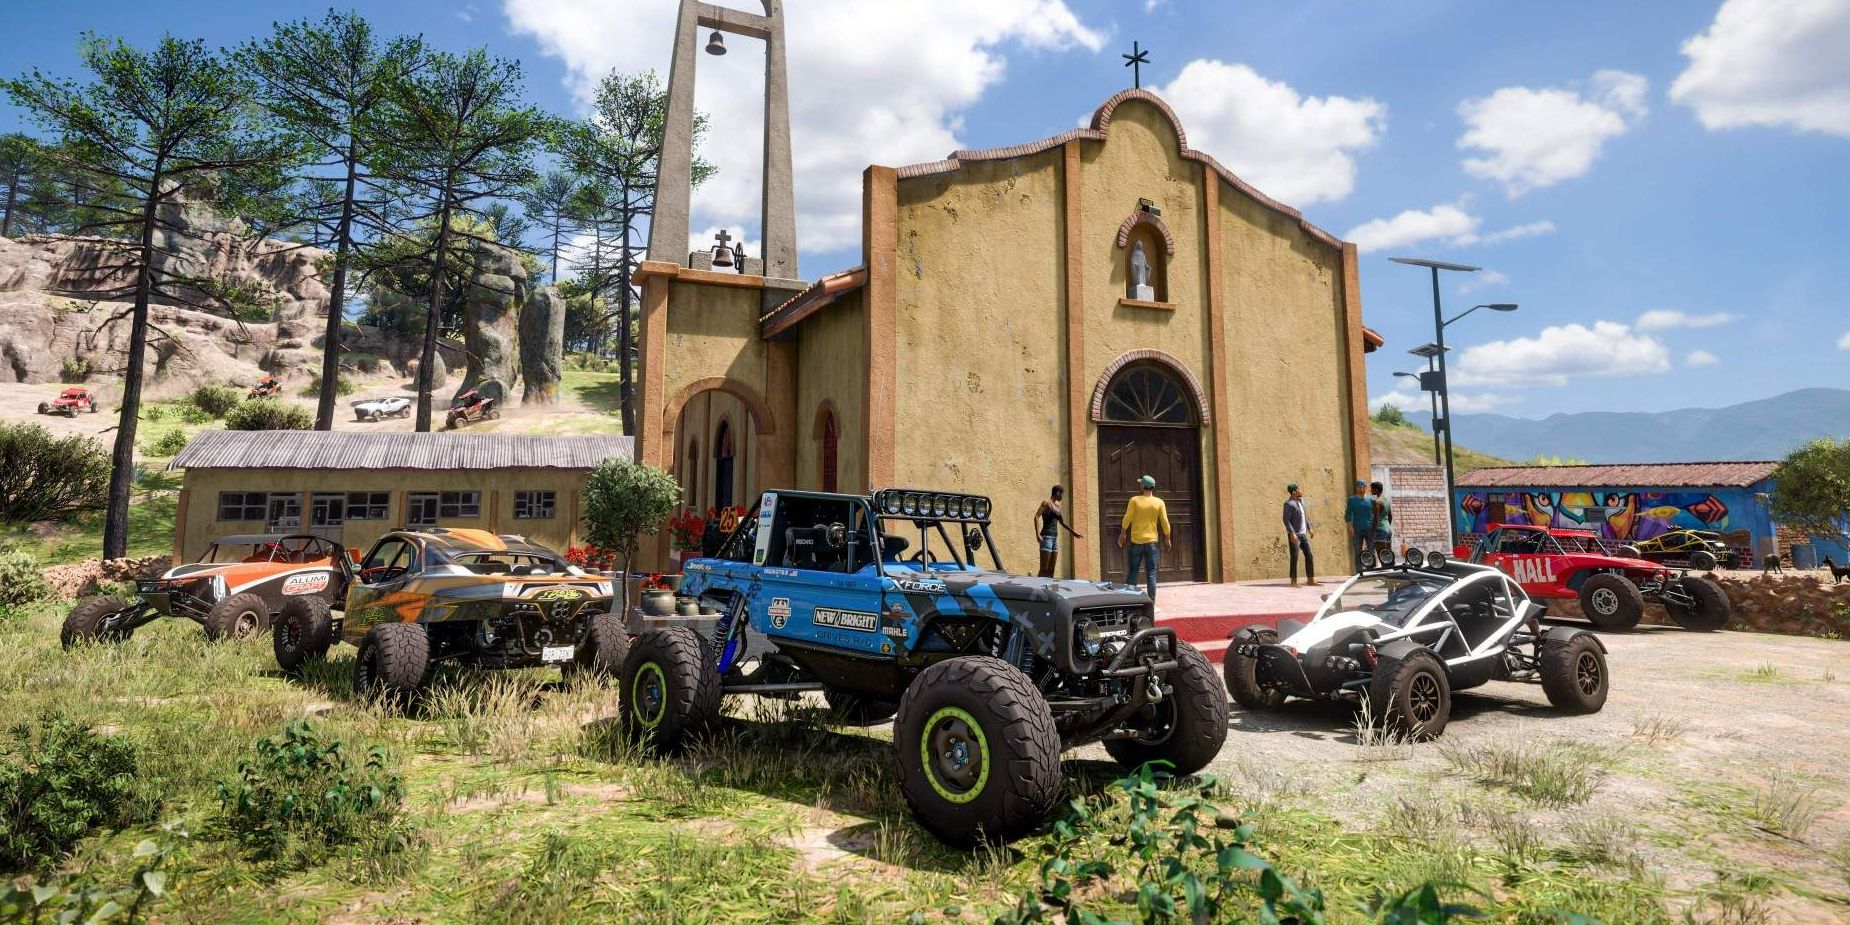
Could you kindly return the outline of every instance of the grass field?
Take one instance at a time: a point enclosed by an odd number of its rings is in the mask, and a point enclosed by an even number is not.
[[[1431,464],[1433,440],[1431,432],[1414,425],[1389,425],[1371,419],[1369,424],[1371,460],[1375,463],[1400,464]],[[1488,455],[1461,446],[1453,448],[1455,469],[1460,473],[1483,467],[1513,465],[1512,461]]]

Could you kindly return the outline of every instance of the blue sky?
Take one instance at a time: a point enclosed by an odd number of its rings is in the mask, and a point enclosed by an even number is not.
[[[1428,278],[1385,258],[1410,253],[1485,266],[1476,279],[1448,279],[1442,292],[1452,313],[1481,301],[1519,301],[1517,314],[1477,313],[1451,328],[1458,406],[1530,417],[1580,410],[1649,410],[1725,404],[1807,386],[1850,387],[1850,180],[1850,0],[1501,4],[1408,0],[1391,4],[1306,0],[1239,3],[1129,0],[788,0],[803,276],[811,278],[857,261],[859,168],[939,158],[953,148],[1011,144],[1067,130],[1131,78],[1118,57],[1135,38],[1152,51],[1143,79],[1179,109],[1192,142],[1330,231],[1363,244],[1362,285],[1366,321],[1390,341],[1370,362],[1371,395],[1393,397],[1393,370],[1415,368],[1403,350],[1432,338]],[[382,30],[416,32],[452,50],[480,44],[524,62],[533,101],[561,114],[579,111],[591,80],[610,69],[665,69],[673,0],[402,0],[357,4]],[[158,3],[14,1],[0,71],[74,73],[77,35],[87,28],[145,43],[163,31],[231,44],[265,31],[273,19],[319,16],[326,3],[177,1]],[[732,55],[702,59],[699,104],[716,122],[709,151],[722,175],[696,196],[697,236],[725,226],[756,247],[758,50],[735,40]],[[0,104],[0,131],[19,126],[19,114]]]

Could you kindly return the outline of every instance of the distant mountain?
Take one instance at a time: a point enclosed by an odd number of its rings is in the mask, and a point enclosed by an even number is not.
[[[1691,408],[1662,412],[1587,412],[1552,415],[1539,421],[1496,414],[1455,414],[1455,440],[1482,453],[1521,461],[1541,455],[1583,459],[1595,463],[1757,460],[1779,459],[1806,441],[1822,437],[1850,438],[1850,389],[1812,388],[1719,408]],[[1429,427],[1429,414],[1407,414],[1422,428]]]

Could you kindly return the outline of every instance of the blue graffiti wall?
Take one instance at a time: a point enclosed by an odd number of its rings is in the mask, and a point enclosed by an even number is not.
[[[1722,532],[1734,544],[1753,547],[1762,539],[1771,540],[1774,529],[1769,514],[1757,494],[1766,490],[1763,485],[1750,488],[1573,489],[1541,488],[1459,489],[1453,513],[1457,534],[1482,534],[1498,522],[1596,531],[1609,540],[1643,541],[1680,528]]]

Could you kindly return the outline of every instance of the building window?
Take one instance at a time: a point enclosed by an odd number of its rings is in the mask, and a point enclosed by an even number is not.
[[[436,525],[439,515],[440,494],[433,492],[415,492],[409,494],[407,498],[406,522],[411,527]]]
[[[480,491],[446,491],[440,493],[438,517],[449,519],[471,519],[480,517]]]
[[[268,515],[266,519],[266,528],[272,532],[287,529],[301,529],[301,495],[293,493],[270,493],[268,500]]]
[[[314,493],[311,498],[311,515],[310,526],[315,527],[336,527],[341,525],[345,519],[346,497],[344,493]]]
[[[390,503],[390,492],[349,492],[346,496],[346,519],[357,520],[384,520],[389,517]]]
[[[531,490],[529,491],[515,491],[513,515],[515,519],[552,519],[555,515],[555,506],[556,492],[549,490]]]
[[[1144,363],[1128,367],[1111,382],[1104,401],[1102,420],[1114,423],[1161,425],[1193,425],[1196,417],[1194,406],[1185,387],[1165,369],[1152,363]]]
[[[722,420],[718,426],[714,440],[714,507],[721,509],[731,507],[733,503],[734,443],[729,422]]]
[[[222,521],[261,521],[266,519],[268,496],[266,492],[219,492],[217,520]]]

